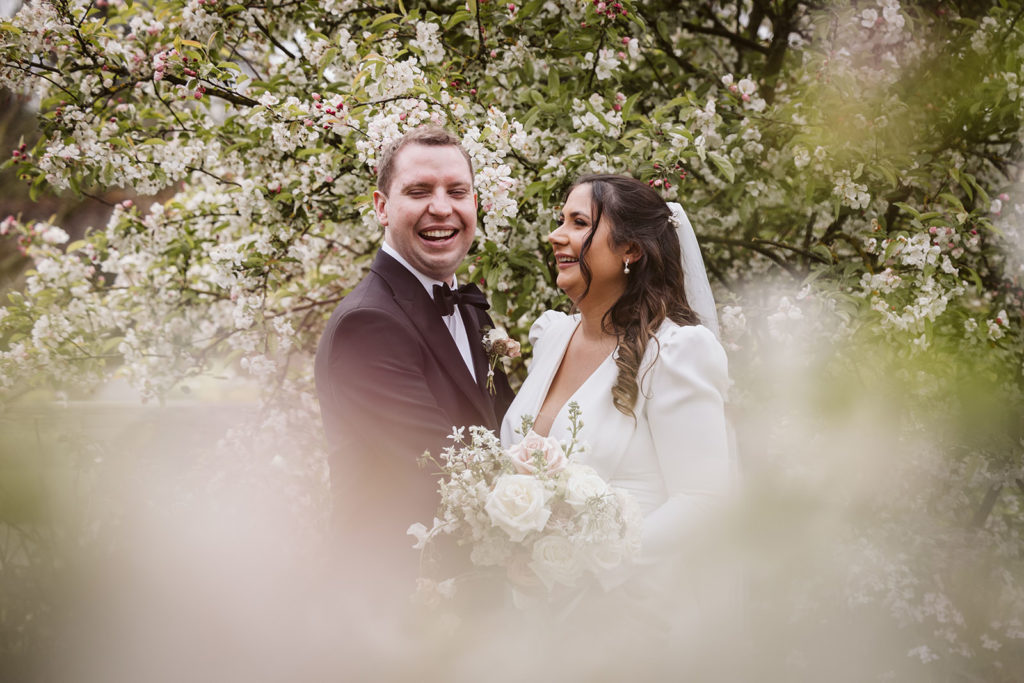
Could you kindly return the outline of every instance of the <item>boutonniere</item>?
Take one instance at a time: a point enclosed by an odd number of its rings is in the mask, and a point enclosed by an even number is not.
[[[510,338],[504,328],[497,327],[487,330],[483,337],[483,345],[488,357],[489,368],[487,377],[486,386],[491,395],[495,394],[494,379],[494,369],[501,358],[514,358],[519,356],[521,351],[520,343]]]

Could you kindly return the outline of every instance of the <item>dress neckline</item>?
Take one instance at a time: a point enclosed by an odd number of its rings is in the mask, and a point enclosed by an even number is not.
[[[570,341],[582,322],[577,318],[575,323],[561,341],[562,347],[556,361],[546,374],[543,391],[539,393],[532,412],[535,422],[546,400],[552,384],[565,358]],[[573,393],[567,398],[553,415],[551,425],[546,436],[550,436],[557,421],[569,404],[576,400],[577,395],[587,386],[604,366],[615,356],[618,346],[616,346],[594,369]]]

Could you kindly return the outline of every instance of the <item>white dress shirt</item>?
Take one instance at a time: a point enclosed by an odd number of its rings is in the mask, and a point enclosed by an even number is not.
[[[466,328],[457,306],[452,314],[442,317],[458,348],[471,377],[476,378],[470,344]],[[431,278],[421,273],[408,263],[398,252],[385,241],[380,249],[396,260],[417,278],[424,287],[431,299],[433,299],[433,286],[447,284],[454,290],[457,286],[457,280],[453,277],[452,282],[446,283]]]

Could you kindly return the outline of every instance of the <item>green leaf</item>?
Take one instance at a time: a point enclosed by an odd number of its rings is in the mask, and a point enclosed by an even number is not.
[[[548,89],[550,97],[558,97],[560,93],[560,84],[559,75],[556,68],[550,68],[548,75]]]
[[[456,26],[468,20],[474,19],[474,14],[469,12],[464,9],[459,9],[451,15],[445,24],[445,30],[447,31]]]
[[[889,185],[894,186],[898,185],[898,178],[893,170],[886,165],[881,164],[874,169],[883,176]]]
[[[707,155],[723,177],[730,183],[734,182],[735,178],[735,170],[730,160],[724,156],[717,152],[709,151]]]
[[[823,259],[825,263],[833,264],[835,263],[833,255],[830,249],[826,245],[818,243],[811,250],[813,254],[817,255]]]
[[[919,218],[920,214],[915,208],[904,202],[896,202],[894,205],[898,207],[905,212],[909,214],[915,218]]]
[[[393,23],[395,19],[401,19],[401,15],[394,13],[386,13],[376,18],[370,25],[370,30],[374,31],[389,23]]]

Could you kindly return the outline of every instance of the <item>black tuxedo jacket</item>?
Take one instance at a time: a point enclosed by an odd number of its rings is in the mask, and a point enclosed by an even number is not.
[[[409,525],[418,521],[430,526],[439,500],[437,466],[419,467],[416,460],[428,449],[434,458],[449,444],[453,426],[483,425],[496,430],[514,395],[503,372],[495,369],[493,396],[486,388],[488,361],[482,345],[483,330],[493,324],[485,312],[470,306],[459,307],[470,340],[477,382],[470,374],[450,332],[421,282],[398,261],[379,251],[368,275],[347,295],[331,316],[321,339],[316,357],[315,379],[327,441],[336,516],[349,541],[364,542],[385,555],[395,552],[397,562],[415,564],[415,556],[409,549],[415,540],[405,534]]]

